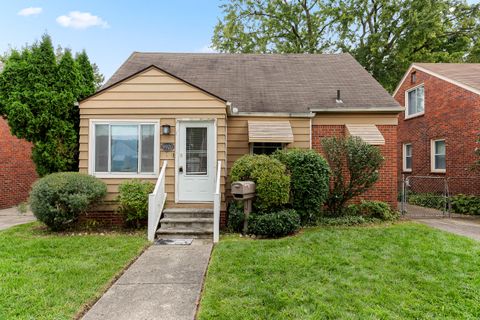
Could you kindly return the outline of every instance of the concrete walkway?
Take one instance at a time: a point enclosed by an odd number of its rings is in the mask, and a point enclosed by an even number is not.
[[[171,320],[190,320],[194,319],[202,288],[204,276],[207,268],[212,247],[212,243],[195,240],[190,246],[174,245],[153,245],[144,252],[138,259],[114,284],[104,295],[86,314],[82,319],[89,320],[113,319],[118,320],[152,319]]]
[[[442,218],[436,219],[428,218],[426,219],[412,219],[414,220],[435,228],[471,238],[472,239],[480,241],[480,219],[468,218]]]
[[[14,208],[2,209],[0,211],[0,230],[3,230],[11,227],[17,225],[26,223],[31,222],[36,220],[32,213],[28,212],[24,214],[20,213],[16,207],[12,207]]]

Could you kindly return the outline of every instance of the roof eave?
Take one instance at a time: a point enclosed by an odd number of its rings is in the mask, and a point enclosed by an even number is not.
[[[399,107],[388,107],[366,108],[353,108],[345,107],[315,108],[311,108],[310,111],[316,113],[395,113],[393,114],[399,113],[405,110],[405,108],[403,107],[397,106]]]

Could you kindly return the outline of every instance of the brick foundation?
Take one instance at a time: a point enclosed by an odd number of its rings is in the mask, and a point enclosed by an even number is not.
[[[385,159],[385,164],[379,169],[380,178],[374,186],[364,194],[354,199],[353,203],[362,200],[379,200],[389,203],[393,208],[397,208],[397,151],[396,147],[397,129],[395,125],[376,125],[384,137],[385,139],[385,145],[379,146],[381,152]],[[312,148],[322,154],[321,139],[327,137],[337,136],[337,137],[345,135],[345,125],[314,125],[312,128]]]
[[[0,117],[0,209],[5,208],[12,207],[22,202],[27,200],[32,185],[38,177],[35,170],[35,166],[31,158],[31,153],[32,145],[28,142],[11,135],[9,126],[6,121]]]
[[[100,227],[124,227],[125,223],[123,216],[117,212],[113,211],[92,211],[85,214],[80,215],[79,220],[79,224],[84,225],[90,225]]]

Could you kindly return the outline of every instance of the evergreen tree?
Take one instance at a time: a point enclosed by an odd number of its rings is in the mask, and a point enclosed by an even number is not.
[[[24,48],[21,52],[14,50],[5,58],[4,69],[0,76],[0,114],[7,118],[12,133],[17,136],[33,143],[32,158],[36,165],[37,172],[42,176],[49,173],[61,171],[78,171],[78,149],[79,113],[77,101],[93,93],[95,89],[93,70],[92,64],[88,69],[89,60],[85,53],[78,55],[83,57],[78,61],[72,57],[70,50],[54,49],[51,39],[48,35],[44,35],[40,42]]]

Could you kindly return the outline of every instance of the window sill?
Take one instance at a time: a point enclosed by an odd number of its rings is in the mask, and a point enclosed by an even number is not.
[[[411,173],[412,171],[412,169],[403,169],[402,172],[405,173]]]
[[[411,115],[405,115],[404,120],[407,120],[419,117],[424,116],[425,113],[423,112],[419,113],[418,113]]]
[[[441,174],[445,174],[446,172],[446,170],[444,169],[435,169],[431,170],[431,173]]]
[[[91,175],[97,178],[104,179],[117,179],[115,178],[122,179],[155,179],[159,178],[157,173],[149,174],[126,174],[118,173],[120,174],[96,173],[92,173]]]

